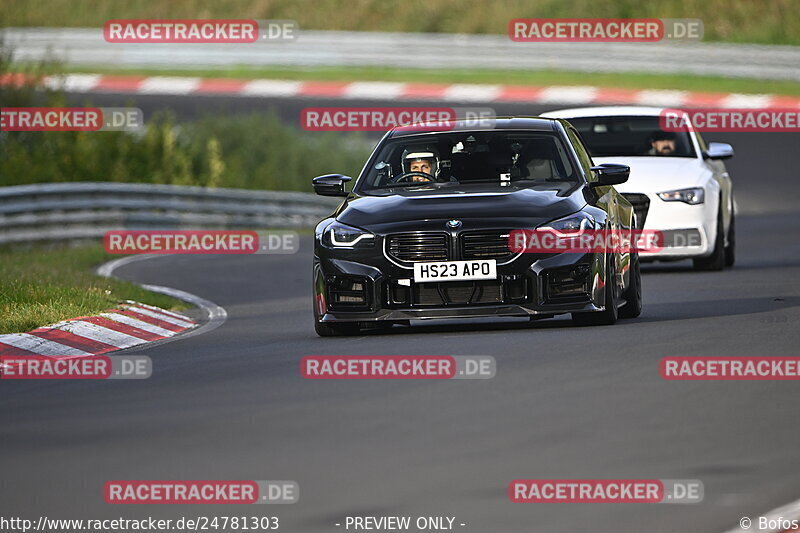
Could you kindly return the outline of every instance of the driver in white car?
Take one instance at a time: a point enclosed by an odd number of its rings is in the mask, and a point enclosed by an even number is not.
[[[673,155],[676,150],[676,135],[672,132],[659,131],[653,134],[650,141],[651,146],[650,155]]]

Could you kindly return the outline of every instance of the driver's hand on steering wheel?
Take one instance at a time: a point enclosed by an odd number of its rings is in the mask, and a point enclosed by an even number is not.
[[[410,171],[412,172],[407,172],[396,177],[391,180],[391,183],[432,183],[436,181],[436,178],[433,176],[424,172],[418,171]]]

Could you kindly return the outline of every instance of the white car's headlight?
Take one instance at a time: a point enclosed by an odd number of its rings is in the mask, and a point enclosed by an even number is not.
[[[539,227],[539,229],[550,229],[558,231],[572,232],[590,229],[594,229],[595,225],[594,219],[586,213],[580,212],[549,222]]]
[[[370,232],[334,221],[325,230],[322,237],[322,243],[327,246],[333,248],[341,248],[350,249],[358,247],[370,247],[374,246],[375,236]]]
[[[689,188],[663,192],[657,195],[664,201],[678,201],[693,205],[704,203],[704,189],[700,188]]]

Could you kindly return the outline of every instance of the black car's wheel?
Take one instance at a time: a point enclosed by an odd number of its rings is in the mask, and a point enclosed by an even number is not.
[[[728,244],[725,248],[725,267],[732,267],[735,263],[735,212],[732,211],[728,233]]]
[[[725,254],[724,237],[723,233],[724,229],[721,207],[717,219],[717,234],[715,239],[713,252],[710,256],[701,258],[693,259],[693,265],[696,270],[709,271],[716,271],[723,270],[725,265]]]
[[[612,325],[616,323],[618,317],[617,298],[617,291],[615,285],[615,269],[613,257],[606,269],[605,284],[605,308],[603,311],[572,313],[572,319],[575,324],[582,326],[593,326]]]
[[[631,253],[630,282],[622,297],[627,301],[623,306],[619,308],[619,318],[633,318],[638,317],[641,313],[642,307],[641,273],[639,256],[638,252]]]
[[[359,333],[360,329],[360,324],[357,322],[320,322],[315,319],[315,332],[321,337],[342,336],[355,335]]]

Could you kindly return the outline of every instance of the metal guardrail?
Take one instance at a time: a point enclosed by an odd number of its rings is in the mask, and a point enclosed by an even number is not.
[[[546,42],[526,43],[514,42],[506,35],[480,35],[300,30],[298,38],[294,41],[244,44],[125,44],[104,42],[101,28],[0,28],[0,35],[15,52],[16,60],[37,61],[49,56],[72,65],[104,65],[164,68],[172,72],[185,68],[227,66],[231,64],[257,66],[373,66],[403,68],[450,69],[454,68],[523,70],[546,69],[586,72],[626,72],[681,73],[765,79],[800,80],[800,46],[694,42],[623,43],[583,42]]]
[[[310,227],[333,211],[339,202],[335,199],[321,197],[310,193],[265,191],[168,185],[91,182],[72,182],[0,187],[0,244],[33,241],[93,238],[101,237],[110,230],[183,229],[254,229]]]

